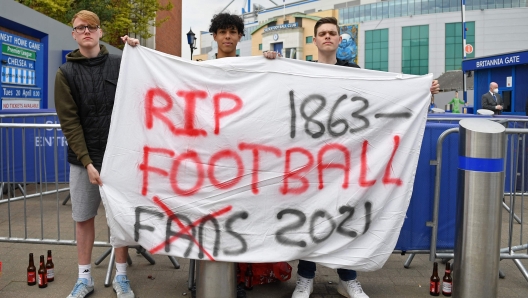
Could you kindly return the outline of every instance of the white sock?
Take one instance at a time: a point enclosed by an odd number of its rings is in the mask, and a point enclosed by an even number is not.
[[[91,286],[93,282],[92,283],[91,268],[91,264],[87,264],[89,265],[78,265],[79,271],[79,278],[84,278],[88,280],[88,285]]]
[[[121,275],[126,275],[127,263],[117,263],[116,261],[116,276]]]

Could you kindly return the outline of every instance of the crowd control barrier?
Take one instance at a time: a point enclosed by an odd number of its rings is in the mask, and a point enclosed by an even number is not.
[[[57,117],[55,113],[40,113],[36,114],[0,114],[0,191],[0,241],[57,244],[74,244],[75,234],[74,225],[70,222],[66,224],[60,219],[65,213],[55,202],[68,195],[69,189],[69,166],[66,159],[67,155],[67,145],[61,141],[63,137],[59,124],[55,124]],[[108,240],[98,244],[108,245]],[[71,208],[67,212],[71,219]]]
[[[69,176],[69,168],[67,162],[67,142],[59,127],[55,129],[51,126],[38,126],[41,124],[58,124],[58,120],[55,113],[39,113],[37,114],[0,114],[0,124],[12,124],[0,131],[0,155],[2,159],[2,164],[10,166],[1,168],[0,179],[3,182],[18,183],[35,183],[39,182],[48,183],[52,183],[56,181],[67,184]],[[16,126],[16,124],[31,124],[34,126]],[[57,155],[55,160],[54,149],[57,149]],[[57,173],[54,171],[57,166]]]
[[[23,243],[76,245],[76,234],[75,225],[71,217],[71,207],[61,203],[65,197],[69,197],[69,165],[67,161],[67,142],[62,133],[55,113],[35,113],[31,114],[0,114],[0,121],[0,190],[0,242],[16,242]],[[110,247],[107,251],[95,261],[96,265],[100,264],[106,257],[110,256],[105,282],[106,287],[111,285],[111,277],[114,261],[114,250],[111,246],[109,233],[98,233],[93,246]],[[144,248],[136,246],[137,253],[142,255],[152,264],[156,263]],[[179,262],[172,256],[168,257],[175,269],[180,268]],[[103,221],[106,225],[106,217],[102,214],[96,217],[95,221]],[[131,265],[131,258],[127,260]]]
[[[429,117],[424,138],[419,160],[414,188],[406,219],[394,252],[410,253],[403,266],[409,268],[413,258],[418,253],[429,254],[431,262],[437,259],[454,259],[455,226],[457,189],[458,147],[458,122],[463,119],[476,117],[497,122],[507,127],[506,131],[507,137],[504,147],[506,148],[504,194],[502,205],[509,215],[509,228],[502,233],[508,235],[508,246],[501,249],[501,259],[511,259],[528,282],[528,273],[519,260],[528,258],[528,248],[526,232],[526,226],[523,219],[525,209],[524,205],[527,183],[528,162],[526,156],[527,151],[525,136],[528,132],[528,118],[523,117],[513,118],[466,115],[446,117],[444,114],[436,117]],[[499,276],[504,277],[500,270]],[[515,189],[516,193],[509,190]]]
[[[455,212],[456,208],[456,179],[452,179],[457,176],[458,146],[458,122],[462,119],[472,118],[493,119],[490,117],[467,114],[460,114],[456,116],[447,114],[429,114],[427,122],[417,167],[412,196],[406,216],[395,250],[407,253],[429,253],[432,244],[440,251],[452,251],[454,247]],[[435,197],[439,198],[443,204],[435,204]],[[438,143],[440,138],[442,142],[440,146]]]
[[[528,274],[518,259],[528,258],[528,246],[524,216],[524,204],[528,182],[528,165],[526,137],[528,120],[521,118],[507,118],[467,115],[448,117],[444,114],[429,116],[420,153],[413,192],[406,218],[394,252],[410,254],[404,266],[409,267],[415,253],[429,254],[431,260],[439,258],[453,258],[455,227],[458,151],[458,122],[462,119],[473,117],[486,118],[503,124],[506,128],[507,140],[505,146],[506,150],[505,189],[502,205],[509,213],[509,224],[507,233],[509,241],[506,247],[501,248],[501,259],[512,259],[528,281]],[[75,245],[75,226],[72,221],[70,207],[59,204],[68,194],[69,167],[67,161],[67,147],[54,112],[19,115],[0,115],[0,190],[0,241]],[[96,237],[95,245],[110,247],[108,234]],[[103,214],[101,220],[106,220]]]

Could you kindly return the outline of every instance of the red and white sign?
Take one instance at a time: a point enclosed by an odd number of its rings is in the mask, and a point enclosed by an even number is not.
[[[190,61],[142,47],[125,47],[109,136],[101,174],[103,184],[101,188],[113,246],[141,245],[150,252],[188,258],[235,262],[271,262],[301,259],[314,261],[332,268],[346,268],[369,271],[381,268],[394,249],[409,205],[429,104],[432,75],[416,76],[351,68],[282,58],[271,60],[260,57],[226,58],[201,62]]]
[[[466,44],[465,49],[466,54],[470,54],[473,53],[473,46],[470,44]]]
[[[40,99],[38,100],[15,99],[3,99],[2,102],[2,110],[17,109],[40,109]]]

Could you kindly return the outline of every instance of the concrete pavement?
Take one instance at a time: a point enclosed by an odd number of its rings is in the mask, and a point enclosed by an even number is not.
[[[3,273],[0,279],[0,298],[20,297],[66,297],[70,292],[77,278],[77,270],[76,247],[69,245],[58,245],[0,242],[0,260],[3,264]],[[46,240],[57,236],[57,222],[60,223],[61,239],[73,239],[73,227],[70,203],[65,206],[58,204],[64,196],[59,197],[53,196],[41,200],[37,198],[26,201],[27,229],[24,228],[23,202],[7,204],[0,204],[0,236],[23,237],[26,232],[30,238],[39,238],[42,232]],[[372,272],[358,272],[358,279],[361,283],[365,292],[372,298],[383,297],[400,297],[404,298],[429,297],[428,285],[433,266],[426,255],[416,255],[409,269],[404,269],[403,264],[407,257],[394,253],[380,271]],[[133,263],[128,269],[128,275],[137,297],[145,298],[150,297],[192,297],[187,287],[189,263],[187,259],[178,259],[182,268],[175,270],[167,256],[155,255],[156,264],[152,265],[133,249],[128,249]],[[26,282],[26,269],[28,265],[28,253],[34,253],[37,269],[39,256],[46,253],[48,249],[52,249],[56,275],[55,280],[46,289],[41,289],[36,286],[28,286]],[[502,260],[500,266],[507,278],[499,280],[499,297],[528,297],[528,283],[511,260]],[[335,270],[319,266],[316,274],[314,292],[310,298],[334,298],[341,297],[337,292],[338,277]],[[255,286],[253,290],[247,292],[247,298],[282,297],[290,297],[295,286],[296,276],[295,272],[297,262],[291,262],[294,272],[291,280],[283,283]],[[108,263],[108,257],[99,266],[91,265],[95,282],[95,293],[90,297],[116,297],[112,288],[103,286]],[[107,241],[107,228],[102,205],[96,220],[96,241]],[[503,211],[502,247],[506,247],[508,231],[508,213]],[[93,253],[93,261],[108,249],[105,247],[95,247]],[[443,277],[444,265],[439,264],[439,275]],[[523,231],[524,242],[528,237],[528,228]],[[521,226],[515,223],[514,228],[517,234]],[[528,260],[521,260],[523,265],[528,268]],[[39,216],[42,205],[44,217]],[[525,204],[524,213],[528,210],[528,204]],[[9,216],[11,220],[11,229],[8,224]],[[41,229],[41,222],[45,228]]]

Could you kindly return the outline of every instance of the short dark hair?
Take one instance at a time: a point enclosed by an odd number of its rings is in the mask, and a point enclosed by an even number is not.
[[[244,35],[244,24],[243,20],[240,16],[232,14],[226,13],[221,13],[213,16],[213,20],[212,18],[209,30],[210,33],[216,33],[220,29],[230,29],[234,28],[237,29],[238,33]]]
[[[320,26],[324,24],[333,24],[337,27],[337,31],[339,35],[340,33],[340,27],[338,26],[338,22],[336,18],[334,17],[325,17],[320,19],[316,22],[316,23],[314,27],[314,36],[317,36],[317,31]]]

